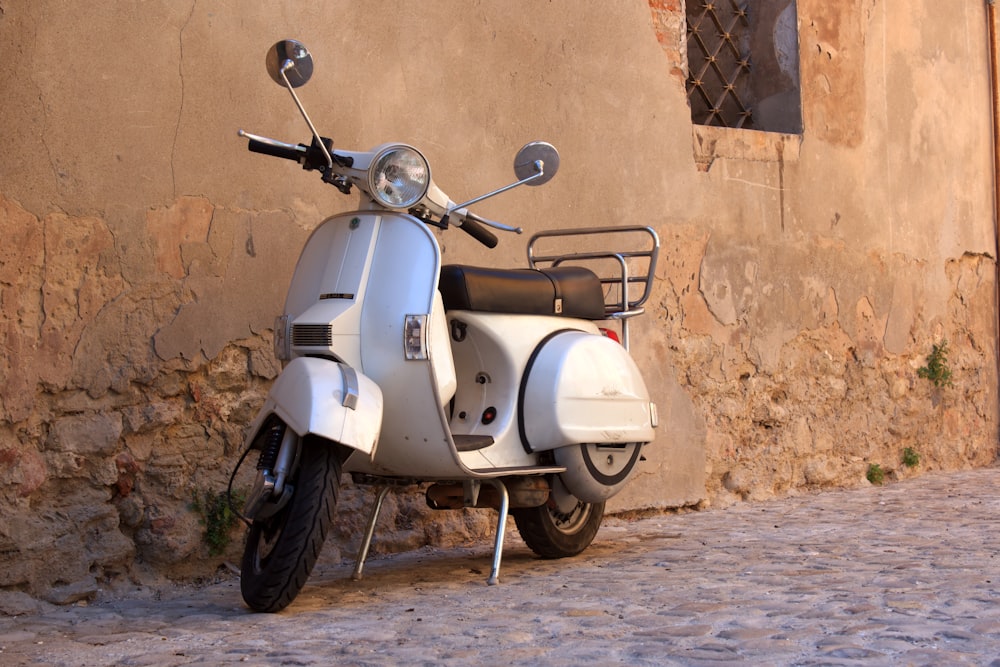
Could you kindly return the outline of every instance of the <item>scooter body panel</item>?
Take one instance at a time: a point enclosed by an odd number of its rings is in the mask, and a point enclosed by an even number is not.
[[[342,364],[324,359],[309,357],[299,357],[290,362],[276,380],[251,430],[251,440],[269,415],[275,414],[300,436],[314,434],[372,456],[379,439],[379,428],[382,421],[383,399],[381,390],[375,382],[361,374],[354,373]],[[353,407],[345,406],[345,396],[353,393],[356,397]]]
[[[355,368],[361,369],[360,320],[370,273],[370,265],[381,223],[381,215],[345,214],[326,219],[311,234],[301,253],[286,297],[285,312],[291,324],[290,338],[293,356],[310,355],[331,356]]]
[[[516,315],[466,311],[450,311],[448,316],[458,381],[450,423],[453,435],[491,437],[494,443],[487,447],[458,453],[466,467],[478,470],[536,465],[539,457],[528,452],[521,444],[518,411],[518,391],[523,373],[532,354],[541,341],[554,332],[570,328],[599,336],[597,327],[590,321],[550,316]]]
[[[425,479],[453,479],[487,477],[540,465],[538,453],[582,443],[650,442],[653,438],[649,396],[636,366],[622,347],[601,335],[594,322],[569,317],[454,311],[445,314],[437,286],[440,273],[440,250],[433,232],[422,222],[406,214],[381,211],[360,211],[330,217],[312,234],[300,257],[286,303],[293,361],[312,355],[347,364],[381,390],[378,422],[360,430],[378,435],[378,446],[345,444],[359,451],[345,463],[344,471]],[[329,394],[343,382],[337,363],[309,364],[309,385]],[[419,318],[423,355],[418,358],[405,358],[406,317]],[[292,399],[278,394],[274,403],[296,419],[295,431],[319,422],[314,415],[290,408]],[[459,450],[455,438],[490,438],[489,443]],[[291,388],[291,380],[280,383],[280,391],[295,395],[306,389]],[[324,437],[337,432],[336,426],[322,425]],[[325,385],[316,376],[330,373]]]
[[[440,251],[436,240],[425,224],[409,215],[382,211],[357,211],[327,218],[311,236],[301,254],[286,301],[292,356],[321,356],[346,363],[378,385],[386,409],[377,425],[380,436],[376,456],[351,456],[344,470],[371,474],[453,479],[471,474],[459,462],[443,411],[455,390],[456,381],[443,305],[436,287],[440,270]],[[405,357],[406,316],[416,317],[422,324],[418,333],[424,352],[416,358]]]
[[[552,336],[537,352],[528,371],[521,397],[525,442],[532,451],[544,451],[581,443],[617,444],[622,443],[649,443],[655,438],[650,397],[637,366],[621,345],[608,338],[574,331],[568,331]]]
[[[622,346],[601,335],[593,322],[570,318],[455,311],[449,313],[455,360],[459,380],[450,427],[454,434],[493,437],[494,445],[459,454],[469,468],[505,467],[530,464],[539,460],[536,453],[583,443],[649,442],[654,438],[649,395],[636,366]]]
[[[370,264],[371,273],[361,319],[362,367],[382,387],[388,409],[384,418],[378,455],[369,462],[356,457],[347,463],[348,471],[432,479],[465,477],[471,474],[460,464],[443,411],[455,392],[456,378],[443,307],[437,287],[440,270],[440,250],[432,231],[412,216],[397,214],[382,214],[381,228]],[[406,358],[404,340],[408,334],[422,339],[423,358]],[[406,331],[406,316],[420,318],[423,323],[418,334]]]

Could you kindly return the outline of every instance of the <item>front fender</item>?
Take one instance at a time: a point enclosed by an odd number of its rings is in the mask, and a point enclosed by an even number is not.
[[[314,434],[373,456],[378,441],[383,411],[383,399],[381,389],[373,380],[345,365],[325,359],[310,357],[297,357],[286,366],[273,385],[250,433],[251,440],[269,414],[275,414],[300,436]],[[351,375],[357,378],[357,399],[353,408],[345,406],[345,396],[349,391]]]

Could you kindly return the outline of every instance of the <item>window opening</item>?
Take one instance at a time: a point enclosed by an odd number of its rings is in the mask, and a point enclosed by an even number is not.
[[[801,133],[801,106],[799,89],[797,19],[794,0],[687,0],[686,7],[688,71],[687,90],[693,122],[702,125],[791,133]]]

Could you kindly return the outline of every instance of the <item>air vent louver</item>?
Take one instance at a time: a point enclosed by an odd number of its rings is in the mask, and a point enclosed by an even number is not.
[[[332,333],[330,325],[308,324],[294,324],[292,327],[292,345],[298,347],[329,347],[332,343]]]

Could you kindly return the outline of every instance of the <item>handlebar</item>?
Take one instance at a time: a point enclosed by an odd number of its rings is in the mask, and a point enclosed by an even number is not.
[[[297,148],[288,148],[272,146],[250,138],[248,145],[248,151],[296,161],[298,161],[300,156],[305,153]]]
[[[326,138],[322,139],[326,145],[326,151],[314,140],[310,146],[299,144],[295,145],[239,130],[238,135],[248,139],[248,151],[299,162],[306,170],[320,170],[324,175],[324,180],[334,175],[327,168],[326,156],[332,149],[332,140]],[[352,166],[353,158],[332,154],[332,160],[339,165],[346,167]]]
[[[492,249],[498,245],[498,237],[480,224],[483,219],[470,212],[464,215],[462,223],[459,228],[487,247]]]
[[[312,146],[296,145],[249,133],[241,129],[237,135],[248,139],[248,151],[289,160],[301,163],[305,169],[315,169],[320,167],[313,158],[317,157],[319,147],[314,141]],[[499,223],[487,220],[462,208],[453,212],[463,220],[458,227],[488,248],[495,248],[498,244],[498,237],[485,227],[491,226],[521,233],[521,228],[508,227]],[[353,158],[333,155],[334,161],[350,168]],[[329,142],[328,150],[332,148],[332,142],[324,137],[324,143]],[[446,211],[442,218],[445,225],[448,216]],[[349,183],[342,191],[347,193],[350,187]],[[325,182],[328,176],[333,176],[325,173]],[[327,181],[336,185],[335,181]]]
[[[303,144],[295,145],[286,143],[249,133],[239,129],[238,135],[248,139],[248,151],[296,161],[306,154],[307,148]]]

